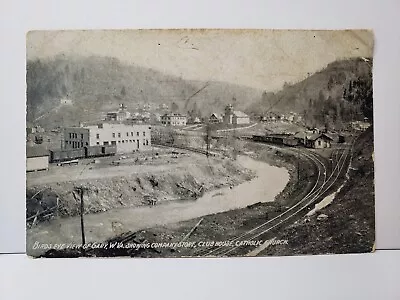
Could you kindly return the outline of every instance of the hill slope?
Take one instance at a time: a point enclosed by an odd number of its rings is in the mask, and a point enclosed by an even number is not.
[[[292,85],[285,84],[282,90],[276,93],[268,93],[264,92],[260,101],[252,104],[248,107],[248,112],[258,114],[262,114],[270,111],[281,112],[288,112],[292,111],[301,114],[309,126],[324,125],[329,122],[332,125],[339,125],[343,121],[348,121],[366,116],[372,118],[372,59],[353,58],[346,60],[336,61],[330,64],[325,68],[302,81]]]
[[[104,111],[115,109],[121,101],[130,109],[136,108],[138,103],[166,104],[178,111],[185,113],[194,109],[199,110],[202,115],[207,116],[212,110],[222,110],[225,105],[232,102],[233,97],[237,99],[238,107],[244,108],[249,101],[258,100],[262,94],[260,90],[219,82],[186,81],[181,78],[163,74],[164,73],[134,65],[126,65],[114,58],[104,57],[72,57],[58,56],[52,59],[27,61],[27,103],[28,109],[27,122],[35,121],[44,126],[65,125],[76,124],[80,121],[98,120]],[[72,99],[75,105],[71,106],[59,106],[62,98]]]
[[[283,246],[269,247],[262,255],[285,255],[339,253],[361,253],[373,251],[373,247],[375,240],[375,201],[374,178],[374,163],[373,159],[374,143],[373,129],[371,126],[367,131],[363,132],[358,138],[354,146],[353,159],[348,180],[330,205],[324,208],[318,213],[310,217],[307,222],[304,220],[287,228],[280,233],[279,239],[289,239],[291,247]],[[317,220],[317,216],[321,213],[326,214],[329,218],[324,221]]]

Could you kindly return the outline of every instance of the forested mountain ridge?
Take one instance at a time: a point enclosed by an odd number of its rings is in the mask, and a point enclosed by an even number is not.
[[[104,111],[116,109],[120,103],[124,103],[131,110],[144,103],[165,104],[175,111],[186,113],[193,111],[205,116],[215,111],[222,111],[225,105],[236,99],[237,108],[244,109],[250,101],[257,101],[263,91],[247,87],[221,82],[213,82],[191,81],[135,65],[124,64],[115,58],[105,57],[66,57],[61,55],[51,59],[41,60],[31,60],[27,62],[27,122],[35,121],[49,126],[58,123],[62,125],[72,125],[85,120],[98,119]],[[62,98],[72,99],[75,105],[59,107],[60,102]]]
[[[312,126],[325,125],[339,127],[345,122],[360,119],[364,117],[372,118],[372,58],[354,58],[345,60],[335,61],[320,71],[313,74],[302,81],[294,84],[285,84],[281,91],[274,93],[270,93],[264,92],[260,101],[252,104],[248,107],[248,112],[256,114],[264,114],[268,112],[297,112],[303,117],[307,125]]]

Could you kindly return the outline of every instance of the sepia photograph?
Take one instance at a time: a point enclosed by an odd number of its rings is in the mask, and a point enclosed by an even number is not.
[[[26,36],[26,254],[34,258],[117,257],[154,258],[179,257],[253,257],[358,253],[373,252],[375,248],[375,207],[373,109],[373,68],[374,34],[369,30],[172,29],[91,30],[29,31]]]

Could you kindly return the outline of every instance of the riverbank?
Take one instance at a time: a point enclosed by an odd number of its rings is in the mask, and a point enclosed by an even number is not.
[[[119,166],[112,166],[102,161],[96,164],[74,166],[74,167],[55,167],[47,173],[39,174],[32,185],[33,178],[29,178],[26,192],[27,202],[27,226],[32,227],[41,222],[57,218],[72,217],[80,214],[80,196],[78,188],[84,188],[84,214],[90,214],[103,212],[119,208],[127,208],[156,205],[172,201],[185,201],[198,199],[205,192],[224,187],[235,186],[254,177],[251,171],[228,159],[207,158],[202,155],[190,153],[176,154],[166,153],[153,160],[148,159],[139,164],[124,159]],[[63,180],[66,174],[70,175],[68,180]],[[77,174],[76,178],[71,176],[71,174]],[[37,182],[44,182],[42,185]]]
[[[287,175],[287,183],[282,182],[284,187],[281,192],[276,194],[273,201],[258,201],[245,207],[195,218],[189,220],[153,227],[131,232],[133,239],[140,242],[159,243],[177,243],[184,240],[195,243],[205,241],[227,241],[259,225],[283,211],[288,202],[297,200],[292,197],[295,192],[301,196],[301,191],[296,190],[296,186],[311,180],[308,173],[314,168],[305,160],[301,165],[300,173],[304,181],[297,182],[297,156],[283,150],[279,151],[266,146],[250,143],[250,146],[241,147],[243,153],[252,158],[256,165],[273,164],[279,170],[284,170]],[[124,256],[147,257],[191,257],[199,255],[205,248],[168,248],[155,250],[149,249],[142,249],[138,252],[131,249],[120,249],[96,250],[83,255],[96,256]],[[81,256],[83,252],[75,251],[50,251],[46,256],[57,257]],[[275,185],[274,181],[264,180],[259,188],[266,190]],[[124,240],[128,231],[113,240]],[[276,181],[276,176],[271,175]],[[288,196],[293,200],[287,200]],[[219,194],[219,190],[214,193]]]
[[[271,147],[265,144],[247,143],[242,141],[240,147],[242,152],[260,163],[266,163],[287,170],[289,176],[289,180],[282,191],[276,195],[274,201],[268,202],[258,202],[243,208],[225,212],[208,215],[207,216],[164,226],[156,227],[141,231],[135,233],[135,237],[139,240],[162,243],[169,243],[178,242],[185,239],[188,233],[195,229],[186,240],[197,244],[207,242],[228,241],[236,238],[262,224],[267,220],[272,219],[303,197],[314,180],[315,166],[303,158],[299,164],[297,154],[288,148],[283,148]],[[204,250],[208,248],[196,247],[198,248],[160,249],[156,252],[147,251],[139,252],[119,251],[115,255],[127,255],[143,257],[192,257],[205,255]],[[300,175],[301,181],[298,180],[298,175]],[[263,188],[268,188],[266,184]],[[200,225],[196,226],[200,221]]]
[[[213,191],[207,192],[201,197],[194,201],[172,201],[152,207],[143,207],[115,209],[102,213],[85,215],[85,230],[87,242],[101,242],[127,231],[135,232],[140,230],[173,224],[198,218],[207,215],[217,214],[222,212],[240,209],[256,203],[273,201],[276,195],[283,190],[289,179],[289,175],[285,169],[271,166],[240,155],[238,162],[241,168],[253,171],[256,176],[251,180],[240,184],[234,187],[224,187]],[[43,243],[81,243],[80,221],[79,217],[72,217],[54,220],[47,224],[41,224],[27,231],[27,251],[29,255],[37,256],[39,252],[33,251],[32,247],[36,242]]]

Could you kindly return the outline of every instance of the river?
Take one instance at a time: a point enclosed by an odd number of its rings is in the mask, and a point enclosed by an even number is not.
[[[271,166],[266,163],[254,160],[247,156],[238,156],[237,160],[243,167],[253,170],[256,174],[255,178],[231,188],[227,187],[205,193],[202,197],[194,201],[173,201],[154,206],[146,206],[142,207],[113,209],[106,212],[88,215],[84,215],[86,242],[100,242],[126,231],[136,231],[144,229],[183,221],[211,214],[242,208],[255,203],[273,201],[276,195],[280,193],[289,181],[289,172],[285,169]],[[33,228],[27,230],[27,251],[29,255],[37,256],[40,252],[32,249],[32,245],[36,242],[47,244],[65,244],[72,243],[77,244],[81,243],[80,217],[71,217],[54,220],[49,223],[42,223]]]

